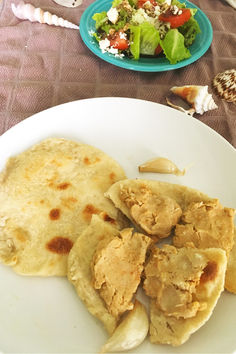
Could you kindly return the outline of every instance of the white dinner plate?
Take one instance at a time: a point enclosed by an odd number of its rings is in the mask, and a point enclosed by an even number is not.
[[[4,168],[7,158],[22,151],[45,138],[52,137],[62,137],[90,144],[102,150],[117,160],[124,168],[129,179],[137,177],[160,180],[186,185],[198,189],[212,197],[218,197],[223,205],[236,208],[236,150],[222,137],[201,122],[167,106],[145,101],[125,98],[96,98],[73,102],[52,108],[32,116],[9,130],[0,137],[0,169]],[[48,278],[26,277],[15,274],[11,268],[0,265],[0,353],[98,353],[107,338],[107,334],[99,321],[92,317],[77,296],[73,286],[64,278]],[[183,345],[175,348],[162,345],[153,345],[147,340],[131,353],[233,353],[236,349],[236,296],[225,291],[220,298],[210,320]],[[173,175],[147,174],[140,174],[137,167],[140,163],[157,156],[170,158],[180,169],[189,166],[185,176],[179,177]]]

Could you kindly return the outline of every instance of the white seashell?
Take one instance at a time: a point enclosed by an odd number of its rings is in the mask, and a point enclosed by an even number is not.
[[[197,86],[185,85],[187,86],[177,87],[172,87],[170,90],[175,94],[181,97],[182,98],[191,105],[192,108],[194,108],[195,112],[199,114],[203,114],[205,112],[218,108],[213,99],[212,95],[208,93],[208,86]]]
[[[12,3],[11,6],[13,12],[16,17],[23,20],[28,20],[32,22],[38,22],[50,25],[52,25],[69,28],[74,29],[79,29],[79,26],[76,25],[56,15],[54,15],[47,11],[44,11],[40,8],[35,8],[33,5],[24,3],[24,1],[20,1],[20,2],[16,7],[16,5]]]
[[[52,0],[56,3],[63,6],[68,7],[76,7],[80,5],[81,5],[82,1],[83,0]]]
[[[227,3],[235,9],[236,9],[236,0],[225,0]]]
[[[236,71],[235,69],[231,69],[220,73],[216,75],[214,79],[213,80],[213,86],[217,94],[223,99],[229,102],[232,102],[236,104]]]

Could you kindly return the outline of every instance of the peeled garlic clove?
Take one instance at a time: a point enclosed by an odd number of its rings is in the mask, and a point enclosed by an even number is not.
[[[171,161],[169,159],[160,157],[161,158],[157,158],[150,160],[143,164],[139,166],[139,172],[152,172],[166,174],[174,174],[180,176],[185,174],[185,168],[183,171],[179,170],[177,166]]]
[[[231,69],[220,73],[215,76],[213,80],[213,86],[217,94],[223,99],[229,102],[231,102],[236,103],[236,71],[235,69]]]
[[[212,95],[208,93],[208,86],[203,86],[185,85],[187,86],[176,87],[172,87],[170,90],[175,94],[182,98],[187,102],[194,108],[196,113],[202,114],[205,112],[218,108],[213,99]]]
[[[146,337],[148,332],[149,326],[149,321],[147,313],[145,308],[143,304],[136,300],[133,308],[126,316],[118,326],[112,335],[104,345],[102,348],[100,353],[117,352],[127,351],[136,347],[142,343]]]

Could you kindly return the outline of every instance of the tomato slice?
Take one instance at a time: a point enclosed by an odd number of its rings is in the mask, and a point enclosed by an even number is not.
[[[156,6],[157,4],[158,3],[154,0],[138,0],[137,8],[138,6],[138,8],[142,8],[144,4],[148,1],[153,5]]]
[[[120,50],[124,50],[128,49],[129,45],[128,39],[124,38],[125,37],[126,37],[124,32],[123,31],[119,31],[117,32],[109,38],[108,38],[110,42],[110,46],[116,49]]]
[[[181,26],[190,19],[191,15],[191,11],[188,9],[183,9],[185,8],[179,10],[183,11],[182,12],[181,14],[173,15],[171,12],[167,11],[168,12],[161,14],[158,19],[164,22],[169,22],[171,27],[172,28],[176,28]]]
[[[158,56],[163,50],[161,46],[160,45],[160,44],[156,47],[155,52],[155,56]]]

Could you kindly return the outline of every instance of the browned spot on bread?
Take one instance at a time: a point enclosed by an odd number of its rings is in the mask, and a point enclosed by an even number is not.
[[[85,157],[83,161],[84,161],[84,164],[88,165],[99,162],[100,160],[99,156],[98,158],[97,156],[94,160],[93,158],[92,160],[87,157]]]
[[[14,230],[14,234],[16,239],[21,242],[23,242],[27,241],[29,237],[28,236],[26,232],[22,229],[20,228],[18,228]]]
[[[115,181],[116,176],[114,172],[111,172],[109,176],[109,177],[113,184]]]
[[[58,184],[56,188],[59,190],[64,190],[68,188],[70,185],[71,187],[71,184],[67,182],[63,182],[63,183]]]
[[[100,210],[93,205],[91,204],[87,204],[84,209],[82,213],[83,213],[84,218],[86,221],[90,221],[92,216],[92,214],[99,214],[100,212]]]
[[[52,209],[49,214],[50,219],[53,220],[58,220],[60,217],[60,209],[55,208],[57,209]]]
[[[108,222],[112,224],[116,224],[116,220],[115,219],[110,217],[107,213],[104,213],[103,216],[104,221]]]
[[[59,236],[52,239],[46,244],[46,248],[50,251],[54,253],[61,254],[68,254],[73,245],[73,243],[70,239],[63,237],[62,237]]]
[[[44,200],[40,200],[40,204],[44,204]]]
[[[200,281],[201,283],[205,283],[205,282],[214,280],[217,274],[218,268],[217,263],[213,261],[209,261],[207,265],[203,270],[203,272],[201,276]]]
[[[88,165],[91,163],[88,157],[86,157],[84,158],[84,162],[87,166]]]

